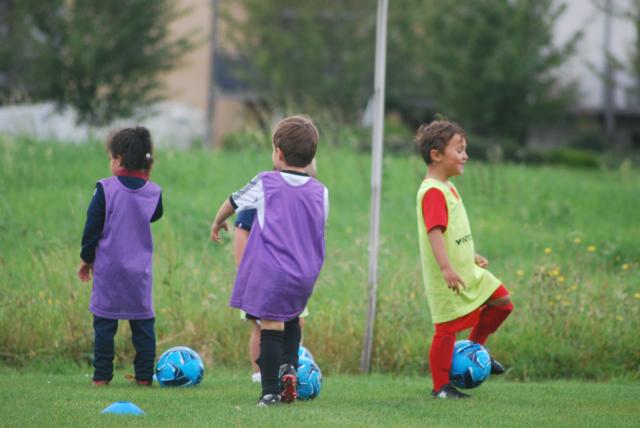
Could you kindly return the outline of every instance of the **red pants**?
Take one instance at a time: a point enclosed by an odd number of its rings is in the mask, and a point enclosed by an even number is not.
[[[489,306],[485,304],[468,314],[451,321],[435,324],[435,333],[433,337],[429,355],[429,359],[434,391],[438,390],[449,382],[449,373],[451,366],[454,346],[456,339],[456,333],[473,327],[468,340],[484,345],[489,335],[497,330],[497,329],[513,310],[513,303],[500,306]],[[493,300],[510,295],[508,290],[501,284],[496,291],[492,294],[489,300]]]

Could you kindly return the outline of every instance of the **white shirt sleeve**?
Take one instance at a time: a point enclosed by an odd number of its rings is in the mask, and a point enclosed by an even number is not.
[[[252,180],[241,189],[231,195],[231,199],[235,206],[237,212],[239,212],[251,209],[256,209],[260,220],[264,218],[264,194],[263,185],[260,178],[256,175]],[[259,224],[264,224],[261,220]]]
[[[250,182],[241,189],[231,195],[231,199],[234,205],[236,212],[239,212],[252,209],[256,209],[256,214],[261,228],[264,224],[265,207],[264,200],[264,190],[262,182],[257,174]],[[305,183],[309,180],[309,176],[300,176],[292,174],[282,173],[286,181],[293,185],[301,185]],[[329,194],[328,189],[324,186],[324,204],[325,226],[329,215]]]

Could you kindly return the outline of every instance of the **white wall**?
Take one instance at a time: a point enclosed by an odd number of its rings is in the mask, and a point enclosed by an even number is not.
[[[601,109],[603,102],[603,84],[601,79],[589,66],[602,73],[605,63],[604,45],[605,23],[605,14],[595,6],[592,0],[563,0],[568,7],[558,21],[555,31],[555,42],[562,43],[577,31],[583,31],[583,36],[578,44],[575,58],[567,64],[565,70],[567,78],[578,80],[580,93],[579,107],[590,109]],[[636,36],[635,29],[631,21],[618,16],[612,18],[611,31],[610,51],[619,60],[628,66],[631,52]],[[614,94],[614,105],[619,109],[626,109],[630,107],[625,86],[630,85],[632,81],[630,75],[625,72],[616,71],[616,80],[618,84]],[[619,12],[628,10],[633,0],[611,0],[614,11]]]

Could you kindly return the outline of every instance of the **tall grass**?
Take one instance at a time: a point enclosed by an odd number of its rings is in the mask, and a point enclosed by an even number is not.
[[[591,171],[469,163],[464,176],[456,181],[468,210],[478,252],[489,258],[491,271],[503,281],[512,294],[515,312],[488,344],[495,356],[513,367],[509,376],[518,379],[573,377],[597,379],[616,377],[640,377],[640,229],[640,174],[636,171]],[[100,143],[77,146],[4,137],[0,143],[0,357],[11,365],[34,359],[90,361],[92,346],[92,331],[88,303],[91,287],[76,279],[82,229],[95,181],[108,174],[107,157]],[[163,187],[165,217],[153,226],[155,246],[154,289],[159,351],[178,343],[194,347],[211,364],[247,367],[246,344],[249,331],[227,305],[234,274],[230,233],[221,245],[208,241],[210,222],[219,204],[260,170],[271,169],[269,151],[254,150],[234,152],[158,151],[153,179]],[[311,314],[305,327],[304,340],[326,372],[354,372],[358,368],[366,306],[370,157],[350,151],[321,146],[318,156],[319,178],[330,188],[331,210],[327,233],[327,260],[309,307]],[[418,157],[389,156],[384,158],[379,299],[372,367],[377,371],[421,373],[428,371],[427,353],[433,331],[421,278],[416,233],[415,193],[426,168]],[[128,364],[133,351],[123,322],[120,333],[117,337],[118,362]]]

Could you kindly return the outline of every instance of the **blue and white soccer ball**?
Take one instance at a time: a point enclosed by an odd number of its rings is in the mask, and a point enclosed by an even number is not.
[[[491,357],[487,350],[481,345],[468,340],[460,340],[455,343],[452,364],[450,372],[450,379],[453,385],[460,388],[468,389],[477,387],[488,378],[491,370]]]
[[[299,359],[297,374],[297,389],[298,399],[305,400],[315,399],[321,392],[323,381],[321,370],[314,360],[301,355]]]
[[[162,354],[157,363],[154,377],[161,386],[192,386],[200,383],[204,374],[204,365],[201,358],[196,352],[189,348],[184,346],[178,346],[169,349]]]
[[[314,360],[314,358],[310,351],[305,347],[301,345],[300,345],[298,353],[299,358],[307,358],[313,360]]]

